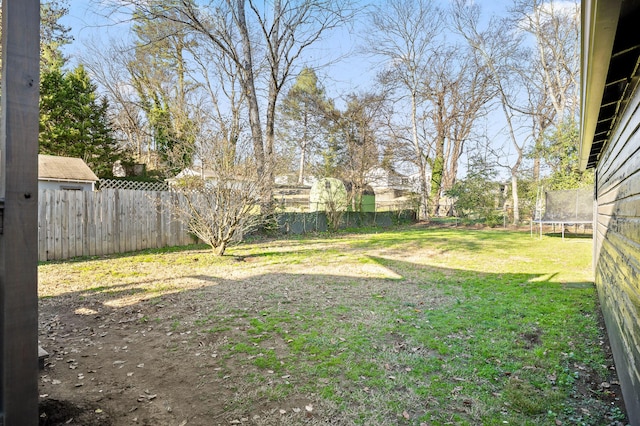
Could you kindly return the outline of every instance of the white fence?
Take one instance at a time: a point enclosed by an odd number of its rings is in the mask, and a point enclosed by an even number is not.
[[[108,189],[96,192],[78,191],[55,191],[45,190],[39,192],[39,261],[61,260],[79,256],[103,255],[170,246],[187,245],[195,242],[187,228],[168,205],[181,202],[181,197],[175,193],[164,191],[140,191],[116,189]]]

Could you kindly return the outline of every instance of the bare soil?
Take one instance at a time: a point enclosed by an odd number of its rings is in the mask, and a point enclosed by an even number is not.
[[[340,276],[333,275],[338,265],[301,262],[295,269],[282,273],[281,266],[254,255],[212,261],[206,250],[164,254],[162,267],[155,261],[117,259],[117,267],[104,260],[69,263],[63,270],[45,265],[40,268],[40,344],[49,353],[40,381],[40,424],[97,426],[116,425],[197,425],[352,424],[338,410],[315,395],[302,391],[276,403],[247,379],[258,373],[269,376],[268,387],[287,382],[288,378],[273,371],[260,369],[223,351],[236,333],[243,333],[248,326],[240,312],[255,316],[268,306],[278,305],[291,314],[301,307],[315,306],[321,316],[322,309],[347,300],[358,301],[365,294],[391,294],[398,291],[388,278],[389,272],[374,264],[350,265],[340,270]],[[623,408],[618,384],[613,371],[606,394],[612,404]],[[346,281],[357,276],[360,286],[323,286],[323,277]],[[261,344],[279,353],[288,351],[286,341],[271,340]],[[400,299],[415,300],[418,296],[406,285]],[[588,396],[595,384],[586,382],[581,387]],[[216,323],[208,322],[213,309],[216,313]],[[439,303],[435,294],[430,303]],[[252,405],[243,404],[251,396]],[[226,314],[234,321],[224,322]],[[275,247],[271,251],[276,256],[279,249]],[[318,244],[312,250],[323,250]]]
[[[245,359],[237,359],[224,350],[237,333],[244,333],[248,326],[246,318],[280,305],[290,314],[303,307],[313,306],[320,311],[348,299],[359,300],[366,294],[399,291],[387,278],[388,273],[381,266],[366,264],[342,268],[339,276],[331,276],[337,266],[317,261],[315,257],[284,273],[282,266],[251,255],[239,257],[227,256],[220,260],[204,250],[163,254],[161,267],[154,261],[117,259],[117,267],[107,259],[42,267],[39,272],[40,315],[40,344],[50,354],[41,375],[41,425],[134,425],[323,424],[345,424],[334,407],[322,406],[314,396],[300,393],[276,404],[261,394],[247,378],[257,373],[271,376],[268,386],[288,381],[271,370],[258,369]],[[324,276],[334,283],[358,277],[367,279],[368,286],[330,287],[323,285]],[[261,344],[282,356],[288,349],[285,341],[268,341]],[[217,324],[206,321],[213,310],[218,322],[234,318],[219,331],[215,331]],[[254,394],[251,407],[243,406],[243,401]],[[279,248],[274,247],[269,254],[277,258]],[[193,325],[206,323],[209,330]],[[312,250],[324,250],[319,243]]]

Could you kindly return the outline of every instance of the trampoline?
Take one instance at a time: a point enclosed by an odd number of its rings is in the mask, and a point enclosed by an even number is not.
[[[563,239],[565,235],[565,227],[568,225],[593,225],[593,191],[590,189],[575,189],[571,190],[566,190],[550,191],[544,192],[544,198],[538,196],[534,217],[531,223],[531,235],[533,235],[533,223],[539,224],[539,229],[540,237],[542,237],[542,229],[544,224],[551,225],[560,225]]]

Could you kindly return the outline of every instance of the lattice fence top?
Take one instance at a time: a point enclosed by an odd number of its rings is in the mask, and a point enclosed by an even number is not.
[[[169,191],[169,185],[165,182],[148,182],[134,181],[114,179],[99,179],[99,189],[122,189],[129,190],[152,191]]]

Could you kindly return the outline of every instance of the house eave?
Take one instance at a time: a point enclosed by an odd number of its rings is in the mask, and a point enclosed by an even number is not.
[[[580,169],[584,170],[588,167],[594,167],[594,155],[598,157],[603,146],[595,147],[599,150],[594,150],[594,136],[600,115],[603,98],[611,61],[611,57],[621,11],[622,0],[582,0],[582,10],[581,99],[580,157]]]

